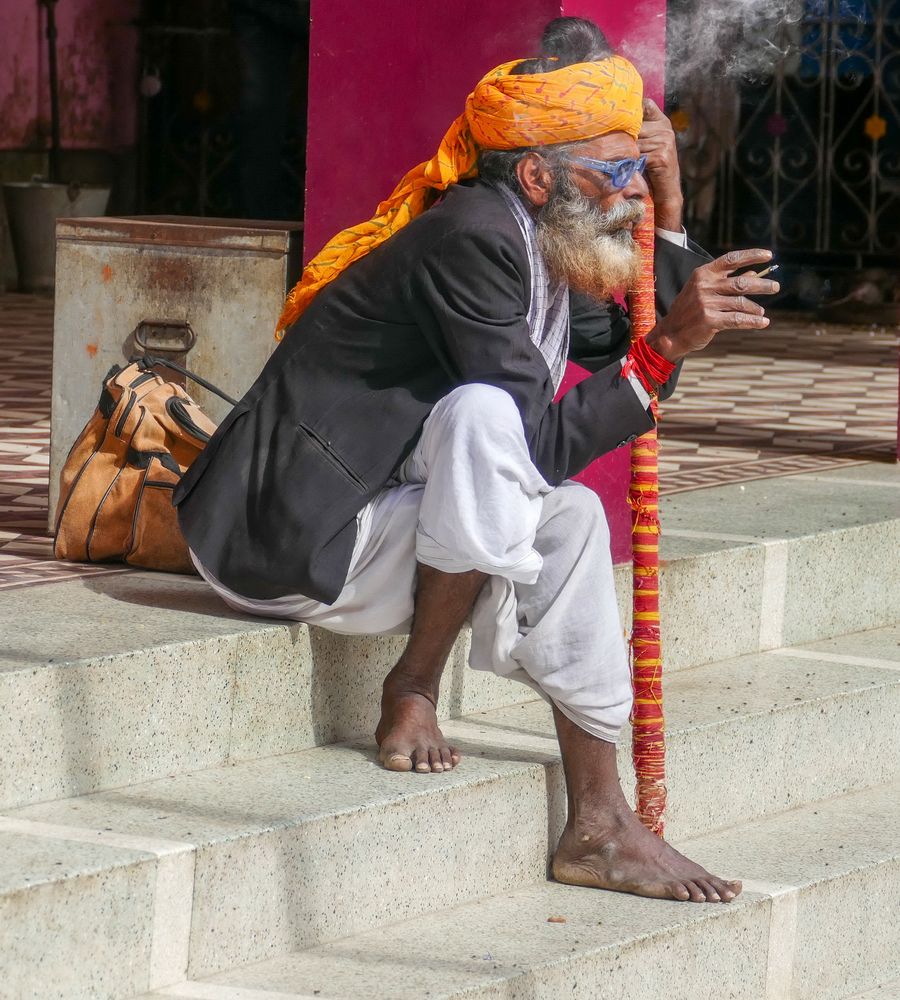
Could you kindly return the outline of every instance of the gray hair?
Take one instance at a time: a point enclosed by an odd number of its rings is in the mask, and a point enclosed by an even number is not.
[[[478,176],[489,183],[502,183],[517,193],[521,193],[517,172],[517,166],[521,159],[530,152],[540,155],[548,164],[555,181],[559,176],[569,153],[575,150],[579,143],[566,143],[544,146],[524,147],[511,150],[499,150],[483,149],[479,151],[477,162]]]

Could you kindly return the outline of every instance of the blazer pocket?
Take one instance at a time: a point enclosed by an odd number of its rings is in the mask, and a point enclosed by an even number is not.
[[[298,431],[304,434],[314,448],[336,469],[352,484],[361,492],[368,492],[368,485],[365,481],[331,446],[324,438],[306,423],[300,422],[297,427]]]

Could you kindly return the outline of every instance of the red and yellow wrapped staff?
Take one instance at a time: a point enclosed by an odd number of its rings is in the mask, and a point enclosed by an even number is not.
[[[659,593],[658,439],[656,427],[632,443],[629,503],[632,509],[633,619],[631,647],[634,702],[632,717],[633,760],[636,777],[636,808],[641,821],[651,830],[662,837],[666,801],[664,716],[663,712]],[[645,336],[656,324],[654,264],[655,227],[652,202],[647,199],[645,218],[636,229],[634,237],[641,250],[641,276],[629,299],[633,339]],[[658,416],[656,399],[652,403],[654,416]]]

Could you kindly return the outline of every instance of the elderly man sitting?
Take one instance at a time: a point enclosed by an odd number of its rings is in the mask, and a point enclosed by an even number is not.
[[[768,251],[745,251],[711,262],[682,235],[680,183],[671,128],[654,104],[642,101],[642,81],[631,63],[612,52],[595,24],[562,17],[545,30],[542,57],[498,67],[479,83],[433,159],[409,172],[372,220],[340,233],[310,264],[284,309],[285,340],[184,479],[175,500],[198,570],[230,606],[243,612],[291,619],[346,633],[411,633],[404,654],[385,680],[376,738],[385,768],[433,773],[451,770],[461,758],[439,730],[434,709],[444,662],[464,620],[472,617],[471,665],[525,682],[552,704],[568,787],[569,819],[554,858],[554,876],[566,882],[679,900],[728,901],[741,885],[713,876],[645,829],[624,801],[616,769],[615,743],[632,700],[628,663],[616,607],[606,519],[595,494],[569,480],[596,458],[651,428],[650,396],[671,390],[676,363],[725,328],[762,328],[769,322],[745,294],[777,291],[774,281],[730,274],[740,266],[768,259]],[[643,214],[646,168],[656,208],[658,324],[639,347],[628,348],[628,319],[617,306],[599,304],[635,280],[639,256],[630,231]],[[595,373],[554,403],[568,356]]]

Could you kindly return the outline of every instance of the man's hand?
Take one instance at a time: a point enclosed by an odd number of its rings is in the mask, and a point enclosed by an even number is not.
[[[762,329],[770,324],[763,307],[749,299],[747,295],[767,295],[777,293],[781,286],[775,281],[758,277],[751,272],[733,277],[732,272],[748,265],[764,263],[772,259],[772,252],[763,248],[730,252],[695,270],[685,286],[675,299],[668,313],[647,336],[647,344],[672,363],[676,362],[691,352],[703,349],[719,331],[727,329]]]
[[[640,153],[647,156],[646,175],[653,197],[656,227],[680,233],[682,228],[683,197],[674,131],[669,120],[654,101],[645,98],[643,102],[643,123],[637,140]]]

